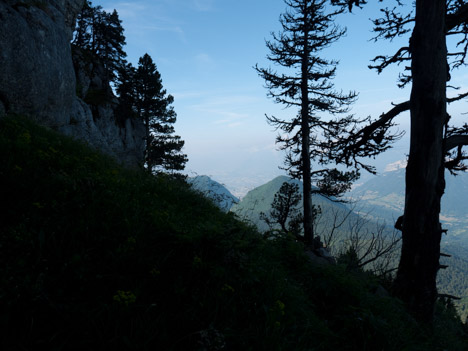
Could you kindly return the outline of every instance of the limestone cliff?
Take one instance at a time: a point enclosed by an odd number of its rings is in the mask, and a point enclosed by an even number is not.
[[[128,165],[136,165],[142,162],[144,146],[144,129],[142,124],[129,119],[117,123],[114,114],[116,103],[115,99],[109,99],[93,107],[84,102],[82,96],[77,96],[75,69],[73,63],[70,43],[76,18],[85,0],[51,0],[47,1],[29,0],[0,0],[0,116],[8,112],[25,114],[42,124],[86,142]],[[95,76],[88,79],[99,80]]]

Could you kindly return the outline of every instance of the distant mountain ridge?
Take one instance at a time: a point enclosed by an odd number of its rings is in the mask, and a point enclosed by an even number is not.
[[[392,227],[397,218],[403,214],[404,204],[405,168],[401,167],[381,174],[354,188],[346,197],[356,203],[353,216],[361,215],[380,223],[384,222]],[[241,219],[245,219],[254,224],[262,231],[267,230],[269,226],[259,218],[261,212],[268,213],[276,193],[284,182],[292,182],[298,184],[302,190],[302,182],[290,178],[286,176],[279,176],[268,182],[251,190],[240,200],[235,196],[223,185],[206,176],[196,176],[187,180],[194,188],[210,198],[225,212],[231,211],[237,214]],[[468,174],[461,174],[455,177],[447,173],[446,178],[446,189],[442,201],[441,220],[444,228],[449,229],[448,236],[443,236],[442,243],[461,243],[468,248]],[[313,195],[313,204],[322,206],[322,212],[333,211],[350,211],[346,204],[333,202],[319,195]]]
[[[349,196],[358,202],[358,208],[361,213],[369,213],[370,217],[384,219],[390,223],[394,223],[397,218],[403,214],[404,207],[405,187],[405,169],[401,168],[395,171],[385,172],[364,183],[351,191]],[[443,237],[443,242],[452,241],[463,242],[464,246],[468,246],[468,174],[461,173],[457,176],[453,176],[448,173],[446,175],[446,186],[445,193],[442,198],[441,207],[441,220],[443,227],[449,230],[447,237]]]
[[[286,182],[297,184],[302,196],[302,182],[296,179],[293,179],[286,176],[278,176],[269,182],[251,190],[243,197],[241,201],[232,207],[231,211],[235,213],[241,219],[246,220],[255,225],[261,231],[265,231],[269,229],[268,225],[260,218],[260,213],[268,213],[271,208],[271,205],[274,199],[274,195],[278,192],[282,184]],[[320,206],[322,214],[319,217],[316,223],[316,234],[323,234],[332,219],[335,215],[343,216],[352,210],[347,205],[339,202],[334,202],[318,194],[313,194],[312,199],[313,205]],[[359,216],[351,212],[349,216],[350,221],[357,218]],[[300,209],[302,206],[302,200],[298,205]]]
[[[200,192],[206,197],[211,199],[219,208],[225,212],[228,212],[234,204],[238,203],[239,199],[232,194],[225,186],[215,181],[206,175],[202,175],[186,179],[188,183],[191,184],[192,188]]]
[[[356,203],[346,204],[333,202],[319,195],[313,195],[313,204],[321,206],[323,212],[316,226],[316,234],[320,235],[322,239],[329,233],[335,213],[350,214],[342,226],[336,230],[336,237],[345,238],[348,234],[354,224],[361,220],[368,221],[359,230],[371,232],[376,229],[376,225],[386,223],[386,232],[392,233],[394,221],[403,213],[404,203],[405,169],[401,167],[395,170],[384,173],[365,182],[351,192],[350,196]],[[468,199],[468,175],[464,174],[457,177],[447,176],[447,183],[446,192],[442,201],[442,213],[441,218],[444,228],[449,228],[448,235],[442,238],[442,251],[448,254],[452,254],[452,258],[442,258],[441,263],[450,266],[445,270],[440,270],[438,278],[438,288],[440,292],[462,297],[456,305],[463,318],[468,317],[468,259],[466,259],[468,252],[468,222],[467,218],[468,206],[466,199]],[[231,209],[241,220],[245,220],[257,226],[260,231],[265,231],[269,229],[267,224],[259,218],[261,212],[268,213],[275,194],[284,182],[297,183],[302,191],[302,182],[283,176],[279,176],[267,183],[251,190],[237,203]],[[332,248],[336,255],[337,250]]]

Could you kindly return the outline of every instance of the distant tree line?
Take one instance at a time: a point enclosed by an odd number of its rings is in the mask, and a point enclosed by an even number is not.
[[[175,173],[183,170],[188,159],[186,155],[181,152],[185,142],[179,136],[175,134],[174,125],[176,121],[176,114],[172,105],[174,101],[173,96],[168,94],[163,87],[161,76],[155,64],[149,54],[144,54],[139,60],[137,68],[126,60],[124,28],[116,10],[111,13],[104,11],[101,6],[95,6],[88,0],[79,14],[72,44],[76,47],[90,54],[104,66],[108,81],[114,85],[119,101],[118,107],[115,111],[117,119],[122,120],[129,118],[135,118],[143,121],[145,128],[145,167],[151,172],[166,172]]]

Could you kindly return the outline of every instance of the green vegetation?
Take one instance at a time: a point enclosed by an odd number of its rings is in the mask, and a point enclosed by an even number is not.
[[[441,257],[440,263],[449,267],[439,270],[437,278],[437,285],[439,293],[449,294],[462,298],[454,303],[464,322],[468,316],[468,249],[468,235],[466,199],[468,192],[468,179],[467,174],[461,174],[455,177],[446,173],[447,185],[442,201],[442,208],[441,217],[442,227],[448,229],[447,235],[443,235],[441,242],[441,252],[453,256],[449,258]],[[403,212],[404,202],[404,189],[405,169],[386,173],[367,182],[352,192],[352,196],[359,199],[359,210],[373,218],[383,218],[389,223],[394,223]]]
[[[441,257],[441,264],[449,266],[447,268],[440,271],[437,278],[438,289],[440,293],[448,294],[459,297],[462,300],[455,300],[454,304],[460,316],[462,321],[466,321],[468,317],[468,276],[466,272],[468,272],[468,250],[458,243],[444,244],[441,249],[441,252],[452,255],[449,257]]]
[[[359,271],[349,272],[342,266],[313,266],[297,242],[284,238],[266,241],[251,227],[220,211],[207,200],[194,192],[183,182],[162,175],[155,177],[143,171],[123,169],[113,161],[68,138],[56,134],[19,117],[10,117],[0,121],[0,168],[2,220],[0,230],[0,263],[1,349],[94,350],[349,350],[467,350],[466,333],[451,307],[438,306],[433,333],[410,317],[398,300],[378,295],[379,282],[372,276]]]
[[[250,191],[247,194],[239,203],[234,205],[231,210],[244,221],[248,221],[256,226],[262,232],[271,229],[261,217],[261,213],[269,213],[276,193],[279,191],[284,182],[297,185],[302,192],[302,184],[299,180],[294,180],[286,176],[278,176],[269,182]],[[358,217],[354,212],[348,215],[350,208],[341,203],[332,201],[318,194],[312,194],[312,200],[315,207],[320,209],[314,224],[315,228],[314,232],[321,237],[322,241],[328,234],[333,223],[334,215],[341,219],[347,215],[350,220],[336,230],[343,236],[346,236],[342,229],[347,229],[351,227],[351,220],[356,221]],[[296,208],[302,208],[302,202],[301,200]],[[275,229],[280,229],[280,226],[276,226]]]
[[[162,80],[154,62],[148,54],[144,54],[139,60],[137,69],[124,59],[127,55],[124,50],[125,38],[122,23],[116,10],[111,13],[105,12],[101,6],[93,6],[92,1],[86,0],[78,16],[72,42],[74,64],[89,78],[89,86],[84,95],[83,90],[83,85],[78,78],[76,93],[88,104],[92,106],[97,106],[116,100],[111,88],[110,83],[116,88],[118,106],[113,108],[116,121],[121,127],[125,126],[125,121],[130,118],[138,118],[143,122],[145,129],[145,165],[150,172],[167,172],[174,175],[185,168],[185,164],[188,160],[186,155],[181,152],[185,142],[176,134],[173,125],[176,121],[176,114],[172,105],[174,98],[163,89]],[[93,78],[96,74],[101,76],[97,81],[102,84],[96,84]]]

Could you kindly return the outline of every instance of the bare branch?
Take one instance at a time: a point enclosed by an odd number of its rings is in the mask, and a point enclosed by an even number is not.
[[[409,100],[396,105],[389,111],[383,114],[376,120],[372,122],[365,127],[359,130],[354,130],[348,135],[339,137],[336,142],[335,148],[339,151],[338,159],[343,160],[348,165],[357,164],[372,173],[372,169],[356,159],[363,155],[375,155],[389,148],[389,144],[401,137],[404,133],[387,134],[390,127],[395,126],[392,122],[394,118],[403,112],[409,110],[410,106]]]
[[[447,103],[450,103],[458,101],[468,96],[468,92],[466,93],[460,94],[457,96],[453,98],[447,98]]]
[[[452,149],[461,146],[467,146],[468,144],[468,135],[454,135],[445,139],[445,145],[444,152],[446,153]]]
[[[405,57],[402,55],[408,54],[409,56],[410,48],[408,47],[402,47],[392,56],[384,56],[380,55],[375,57],[372,61],[372,62],[381,61],[381,64],[375,65],[369,65],[368,67],[371,69],[375,69],[380,73],[388,66],[391,64],[395,63],[399,64],[402,62],[411,60],[411,57]]]
[[[468,22],[468,3],[459,7],[455,13],[448,14],[446,18],[446,24],[447,32],[463,24],[467,24]]]

